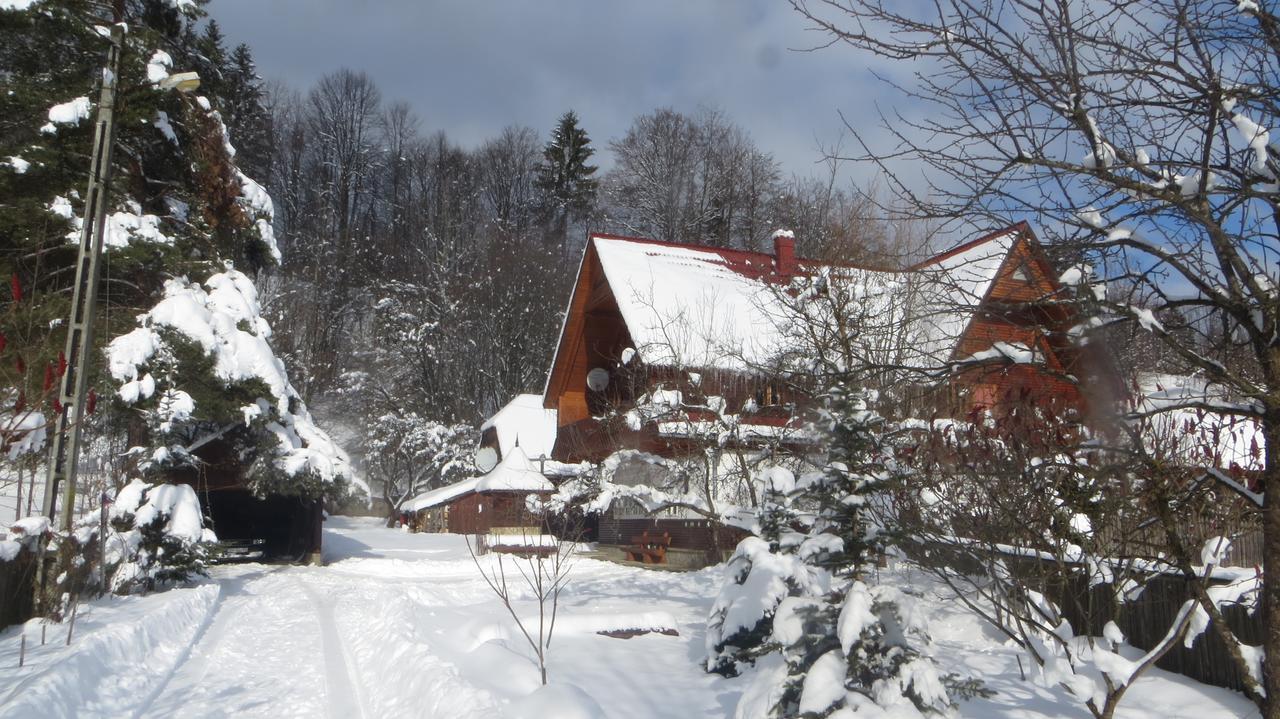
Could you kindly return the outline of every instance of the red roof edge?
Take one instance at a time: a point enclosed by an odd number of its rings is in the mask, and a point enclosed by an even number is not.
[[[1015,232],[1024,236],[1031,232],[1029,223],[1024,220],[1002,229],[987,234],[927,259],[909,267],[908,271],[919,269],[942,261],[999,238]]]
[[[775,259],[775,254],[762,251],[702,244],[679,242],[632,236],[592,232],[589,237],[615,241],[623,241],[667,247],[688,249],[716,254],[754,259],[766,260],[772,263]],[[853,263],[822,260],[817,258],[796,256],[795,263],[799,266],[820,266],[843,267],[876,271],[894,272],[900,270]]]

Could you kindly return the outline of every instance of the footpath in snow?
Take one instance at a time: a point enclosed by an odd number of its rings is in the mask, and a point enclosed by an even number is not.
[[[66,625],[50,625],[42,647],[39,620],[0,632],[0,717],[516,717],[642,719],[731,716],[747,678],[725,679],[701,671],[705,615],[719,585],[719,567],[686,574],[650,571],[582,558],[575,564],[549,654],[549,686],[542,689],[531,651],[474,566],[459,535],[404,534],[368,519],[331,517],[325,526],[326,567],[246,565],[216,567],[208,582],[147,596],[103,599],[81,606],[70,648],[65,645]],[[929,603],[940,664],[982,678],[998,695],[962,704],[960,716],[1017,719],[1089,716],[1059,689],[1020,681],[1015,651],[960,609],[940,599]],[[1242,696],[1155,670],[1135,684],[1117,716],[1132,718],[1257,716]],[[672,624],[680,635],[648,634],[628,639],[607,638],[596,631]],[[21,633],[28,639],[27,666],[17,668]],[[881,580],[924,582],[907,573],[888,573]],[[527,600],[516,607],[525,617],[534,611]]]

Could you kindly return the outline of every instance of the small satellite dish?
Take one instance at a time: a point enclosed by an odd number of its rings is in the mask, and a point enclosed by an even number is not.
[[[586,378],[588,389],[597,392],[603,391],[608,386],[610,379],[610,374],[608,370],[604,368],[598,367],[593,369],[588,373]]]
[[[475,466],[478,471],[482,473],[487,473],[493,470],[498,464],[498,454],[495,448],[491,447],[481,447],[475,452],[473,460]]]

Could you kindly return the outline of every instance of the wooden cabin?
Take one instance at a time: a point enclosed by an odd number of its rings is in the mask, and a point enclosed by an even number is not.
[[[488,473],[423,493],[405,503],[404,510],[415,515],[414,525],[417,530],[466,534],[541,534],[542,521],[527,509],[528,497],[545,497],[555,490],[553,484],[543,476],[521,447],[513,446],[496,466]]]
[[[986,236],[899,271],[827,263],[794,257],[794,238],[776,236],[774,254],[594,234],[587,244],[543,397],[543,408],[556,412],[557,434],[551,456],[559,461],[597,461],[624,446],[669,457],[696,449],[661,421],[606,429],[597,418],[610,409],[619,412],[652,395],[655,388],[696,380],[701,395],[722,399],[739,414],[747,433],[772,438],[794,418],[794,399],[764,372],[785,341],[773,313],[778,287],[797,277],[827,273],[831,280],[894,285],[884,316],[867,319],[882,322],[884,333],[898,333],[895,363],[940,370],[971,357],[974,367],[949,375],[946,414],[962,417],[975,407],[990,408],[1018,389],[1083,405],[1076,387],[1061,376],[1079,369],[1064,334],[1069,311],[1050,300],[1064,291],[1028,225],[1021,224]],[[1025,348],[1035,361],[981,362],[984,353],[1004,347]],[[680,418],[697,423],[697,415]]]
[[[927,402],[931,415],[960,417],[978,409],[996,412],[1008,400],[1056,402],[1084,410],[1088,402],[1065,376],[1083,371],[1064,334],[1072,319],[1065,303],[1054,303],[1066,291],[1028,225],[1022,223],[961,245],[901,271],[796,258],[794,238],[788,233],[775,233],[773,254],[603,234],[592,235],[586,244],[542,400],[542,408],[555,416],[556,431],[551,457],[560,462],[598,462],[622,450],[668,458],[694,457],[715,446],[747,450],[773,442],[804,443],[797,418],[803,408],[769,369],[788,345],[786,297],[797,298],[794,280],[814,280],[866,288],[870,296],[863,335],[880,343],[868,352],[884,352],[883,363],[931,370],[940,379],[903,393]],[[626,506],[616,506],[599,523],[600,542],[626,544],[632,534],[670,534],[672,550],[730,550],[736,540],[708,521],[677,511],[653,518]],[[733,416],[733,432],[717,432],[717,419]],[[652,470],[636,462],[637,484]],[[650,411],[664,402],[670,411]]]

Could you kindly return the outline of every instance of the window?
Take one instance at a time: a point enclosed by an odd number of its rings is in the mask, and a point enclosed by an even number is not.
[[[761,408],[775,406],[782,404],[782,400],[780,387],[773,383],[769,383],[756,390],[754,397],[757,407]]]

